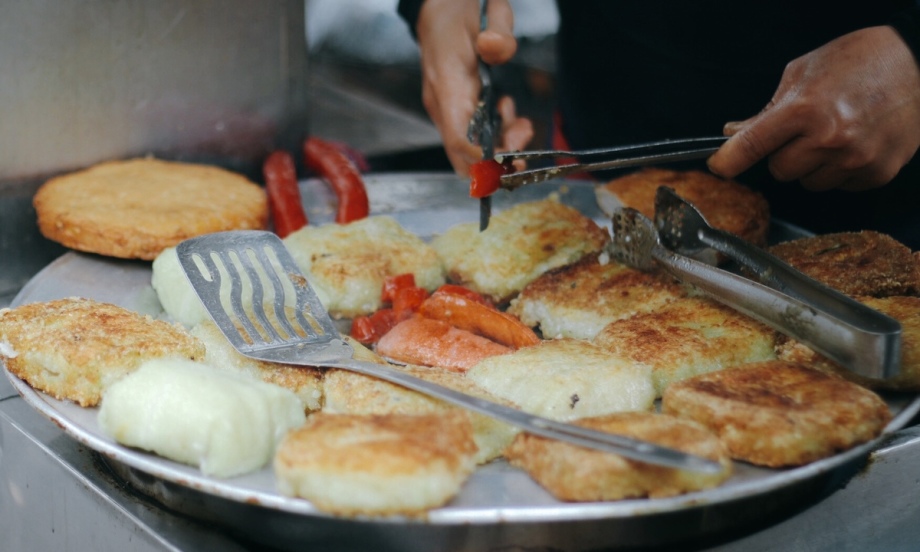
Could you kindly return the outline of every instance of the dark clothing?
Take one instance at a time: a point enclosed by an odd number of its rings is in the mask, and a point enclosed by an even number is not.
[[[572,149],[580,149],[671,138],[720,135],[725,122],[745,120],[759,112],[772,97],[787,63],[841,35],[865,27],[890,23],[900,32],[920,60],[920,8],[914,0],[876,0],[872,2],[849,0],[744,0],[579,0],[557,2],[560,15],[557,64],[558,101],[563,133]],[[865,192],[808,192],[797,183],[773,182],[763,162],[738,177],[739,181],[761,190],[770,202],[774,216],[818,232],[871,229],[887,232],[915,249],[920,249],[920,159],[914,161],[889,186]],[[400,11],[414,22],[420,2],[402,0]]]

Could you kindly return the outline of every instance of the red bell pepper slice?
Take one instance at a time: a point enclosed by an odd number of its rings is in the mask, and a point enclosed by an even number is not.
[[[306,225],[308,221],[302,204],[294,162],[292,156],[284,151],[275,151],[263,162],[263,171],[266,191],[269,201],[269,206],[276,233],[282,238]]]
[[[510,172],[503,165],[492,159],[487,159],[475,163],[471,165],[469,170],[470,176],[470,197],[475,198],[483,198],[491,195],[497,191],[500,187],[500,180],[501,176]]]
[[[342,224],[366,217],[369,213],[369,202],[363,180],[358,169],[349,157],[337,147],[332,144],[315,137],[309,137],[304,142],[303,147],[306,166],[318,174],[331,185],[338,199],[336,222]]]

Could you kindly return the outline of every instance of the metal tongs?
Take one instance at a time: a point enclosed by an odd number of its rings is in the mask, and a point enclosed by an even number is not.
[[[503,175],[500,179],[501,189],[512,190],[527,184],[536,183],[576,173],[659,164],[705,158],[715,152],[728,138],[724,136],[713,136],[681,139],[671,139],[645,143],[577,151],[544,150],[505,152],[494,155],[495,160],[504,165],[515,160],[523,160],[528,161],[542,159],[574,158],[576,163],[524,170]]]
[[[495,134],[497,129],[498,119],[496,104],[497,99],[494,91],[490,66],[480,59],[478,65],[481,88],[479,101],[467,129],[467,138],[471,143],[481,146],[484,160],[492,159],[494,153]],[[491,215],[491,196],[487,196],[480,199],[480,231],[484,231],[488,226]],[[484,31],[487,27],[488,21],[487,16],[488,0],[480,0],[480,31]]]
[[[711,227],[694,207],[667,187],[658,188],[656,199],[656,224],[632,208],[619,208],[612,217],[613,235],[608,248],[611,255],[622,263],[644,270],[659,266],[682,281],[690,284],[717,300],[798,340],[858,375],[874,379],[890,378],[899,374],[901,327],[897,321],[854,300],[810,278],[779,259],[728,233]],[[763,284],[674,252],[694,253],[705,246],[715,249],[756,273]]]

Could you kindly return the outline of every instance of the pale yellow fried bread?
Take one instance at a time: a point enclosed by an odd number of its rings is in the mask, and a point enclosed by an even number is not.
[[[464,285],[500,303],[509,300],[529,283],[548,270],[569,264],[588,254],[600,251],[609,238],[607,231],[575,209],[551,198],[545,200],[521,203],[493,215],[487,229],[480,233],[478,223],[463,223],[450,228],[432,241],[432,245],[442,259],[450,281]]]
[[[856,299],[874,309],[890,316],[901,323],[901,346],[900,371],[898,375],[885,379],[869,379],[856,374],[816,352],[807,346],[795,340],[789,339],[777,346],[777,354],[780,359],[835,373],[869,388],[879,390],[920,391],[920,297],[904,296],[893,296],[883,298],[861,297]]]
[[[672,278],[662,274],[639,271],[613,261],[605,253],[587,256],[578,262],[545,273],[526,286],[518,296],[511,301],[508,311],[517,316],[527,325],[539,328],[545,338],[567,337],[583,339],[591,339],[610,322],[657,309],[666,303],[685,294],[684,288]]]
[[[674,382],[702,373],[719,370],[731,365],[773,359],[776,332],[762,324],[728,307],[702,297],[685,297],[670,302],[655,310],[610,323],[592,340],[595,344],[620,356],[651,367],[654,385],[659,396]]]
[[[621,411],[650,410],[653,406],[655,396],[650,368],[615,355],[587,341],[564,338],[544,341],[537,345],[523,348],[509,354],[484,359],[467,372],[467,376],[494,395],[518,405],[524,411],[552,419],[564,421],[585,417],[597,416]]]
[[[90,168],[51,179],[40,188],[33,199],[39,227],[44,236],[73,249],[117,257],[152,260],[164,249],[191,237],[224,230],[265,228],[268,216],[267,200],[264,190],[241,175],[214,166],[164,161],[151,158],[101,163]]]
[[[643,497],[667,497],[717,486],[732,474],[732,465],[726,449],[715,434],[696,422],[665,415],[647,412],[623,412],[600,417],[585,418],[574,421],[576,425],[650,442],[716,461],[724,468],[718,473],[706,474],[653,465],[625,458],[619,455],[591,450],[559,441],[522,433],[517,437],[506,454],[510,462],[528,472],[530,476],[561,501],[601,501]]]
[[[693,204],[713,227],[724,230],[758,246],[765,245],[769,228],[770,216],[769,204],[761,194],[732,180],[727,180],[702,171],[681,171],[657,168],[646,168],[613,180],[596,188],[599,205],[609,216],[615,208],[622,206],[634,208],[650,218],[655,217],[655,194],[660,186],[670,187],[682,198]]]
[[[179,326],[145,316],[115,305],[82,298],[70,298],[32,303],[0,311],[0,354],[9,370],[33,387],[60,399],[66,399],[87,407],[96,405],[107,387],[148,360],[165,357],[176,357],[194,360],[204,358],[205,349],[202,343]]]
[[[293,392],[303,404],[305,411],[313,411],[321,408],[323,395],[323,378],[325,369],[315,367],[267,362],[249,358],[238,352],[220,331],[213,322],[207,321],[192,327],[191,334],[201,340],[207,350],[203,362],[217,368],[246,374],[268,383],[283,387]]]
[[[328,371],[323,383],[324,400],[323,413],[375,415],[390,414],[423,414],[443,412],[457,408],[445,402],[382,380],[348,371],[334,369]],[[473,431],[473,437],[478,449],[474,460],[481,464],[501,456],[520,429],[485,415],[461,409],[471,420]],[[510,407],[517,407],[513,403],[497,398],[461,373],[437,367],[400,366],[395,368],[417,377],[472,396],[503,404]],[[387,363],[367,350],[356,344],[356,357],[372,362]]]
[[[445,503],[455,495],[474,468],[473,456],[475,451],[469,419],[456,410],[437,414],[417,415],[358,415],[318,413],[309,417],[306,424],[287,435],[276,452],[274,469],[279,490],[283,493],[308,499],[319,509],[341,515],[417,515]]]
[[[444,283],[444,269],[436,252],[420,238],[406,230],[392,216],[371,216],[348,224],[330,224],[322,226],[307,226],[285,237],[284,243],[332,316],[339,318],[368,314],[381,307],[381,291],[386,277],[407,273],[414,275],[416,285],[430,291]]]
[[[697,421],[717,433],[728,448],[733,458],[768,467],[779,467],[803,465],[849,449],[877,437],[892,418],[888,406],[880,397],[871,391],[837,376],[790,363],[778,360],[736,366],[719,372],[704,374],[675,383],[666,390],[662,402],[662,412]]]
[[[896,295],[920,295],[920,259],[907,247],[888,235],[870,231],[827,234],[802,238],[778,244],[769,248],[770,252],[807,275],[847,295],[882,297]]]

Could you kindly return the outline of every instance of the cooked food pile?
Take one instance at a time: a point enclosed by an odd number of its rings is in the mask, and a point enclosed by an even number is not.
[[[0,310],[0,356],[11,373],[56,398],[99,409],[99,426],[117,442],[198,467],[205,474],[225,478],[271,466],[280,492],[307,499],[319,509],[339,515],[419,515],[454,498],[477,465],[504,457],[561,501],[590,501],[669,496],[712,488],[732,477],[732,460],[778,469],[806,464],[844,451],[879,436],[892,416],[878,389],[920,390],[920,258],[889,237],[867,232],[802,238],[770,249],[812,276],[900,320],[903,326],[902,374],[887,382],[860,380],[813,351],[663,275],[641,272],[616,263],[603,251],[610,235],[593,221],[554,197],[516,205],[496,214],[484,233],[473,223],[457,225],[427,243],[387,216],[375,215],[347,223],[300,227],[283,241],[333,317],[352,322],[350,341],[359,359],[386,364],[441,385],[542,416],[653,442],[718,461],[724,470],[712,475],[656,466],[523,433],[503,423],[380,380],[346,371],[259,362],[240,355],[211,323],[181,271],[171,244],[203,227],[170,221],[175,241],[160,239],[127,252],[77,243],[71,247],[112,255],[153,258],[152,285],[170,322],[152,319],[116,306],[76,297]],[[601,205],[626,205],[642,210],[660,184],[670,185],[697,205],[710,223],[764,246],[770,212],[760,196],[737,184],[702,174],[648,169],[598,188]],[[42,209],[41,220],[69,220]],[[263,212],[252,224],[265,225]],[[157,161],[150,170],[163,175]]]

